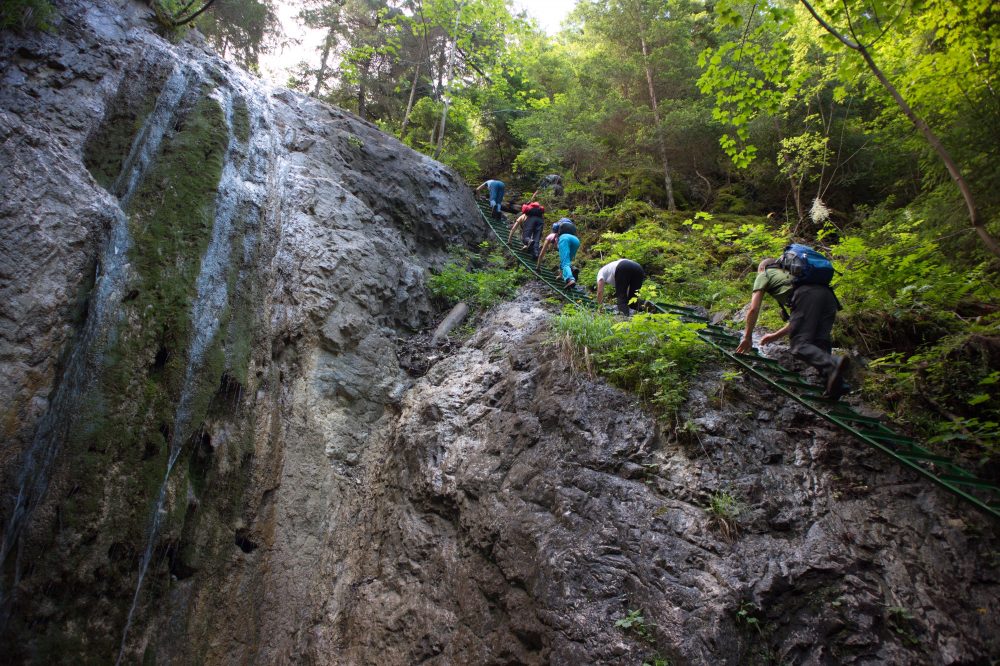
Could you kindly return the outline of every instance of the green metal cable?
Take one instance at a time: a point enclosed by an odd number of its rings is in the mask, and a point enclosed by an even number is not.
[[[703,341],[781,394],[795,401],[817,416],[835,425],[864,443],[888,456],[996,519],[1000,520],[1000,485],[980,478],[960,466],[948,457],[929,451],[912,438],[899,433],[883,420],[862,415],[845,403],[822,397],[823,388],[804,381],[797,373],[782,366],[778,361],[754,354],[737,354],[733,352],[740,341],[740,336],[725,327],[714,324],[696,309],[687,306],[664,303],[653,303],[658,312],[678,315],[685,321],[704,324],[697,334]],[[547,286],[569,302],[596,308],[597,303],[578,287],[566,289],[558,273],[539,267],[531,256],[507,242],[510,227],[502,220],[494,220],[487,204],[479,200],[480,214],[496,236],[500,244],[522,265]]]

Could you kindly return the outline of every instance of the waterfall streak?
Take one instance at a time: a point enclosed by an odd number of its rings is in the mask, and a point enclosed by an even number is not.
[[[73,343],[48,409],[40,420],[31,444],[23,454],[16,481],[18,490],[10,517],[4,528],[0,550],[0,570],[4,570],[7,558],[18,545],[34,510],[46,492],[53,463],[69,433],[88,387],[93,386],[100,369],[104,352],[116,339],[115,329],[120,319],[120,308],[128,276],[128,252],[131,247],[131,238],[124,209],[158,149],[190,81],[184,67],[177,66],[171,74],[152,111],[133,140],[129,153],[113,186],[120,203],[114,212],[115,221],[101,256],[84,326]],[[0,576],[0,630],[6,625],[14,591],[20,579],[20,562],[18,558],[9,576]]]
[[[171,474],[189,436],[188,432],[192,426],[192,406],[200,373],[204,368],[205,355],[219,332],[220,320],[229,304],[229,273],[232,262],[233,240],[238,231],[235,227],[240,211],[248,204],[264,206],[264,191],[254,185],[266,172],[266,156],[273,147],[252,140],[246,155],[234,130],[234,100],[236,92],[226,89],[216,90],[226,117],[229,135],[226,157],[219,184],[211,239],[202,260],[196,283],[197,293],[191,312],[193,334],[189,347],[185,378],[174,419],[167,467],[153,508],[145,547],[140,564],[131,606],[126,621],[116,664],[120,664],[125,656],[128,637],[141,596],[143,584],[150,565],[163,518]],[[264,104],[258,100],[253,109],[258,111]]]

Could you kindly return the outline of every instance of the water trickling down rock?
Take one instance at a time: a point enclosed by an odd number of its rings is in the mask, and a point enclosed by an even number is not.
[[[0,528],[0,651],[11,662],[330,663],[544,664],[625,663],[670,659],[672,663],[981,663],[1000,653],[1000,576],[995,525],[744,379],[724,382],[713,368],[696,383],[677,432],[666,432],[628,396],[578,372],[548,339],[549,306],[532,289],[486,316],[473,338],[415,379],[399,366],[400,340],[435,323],[424,281],[454,245],[474,246],[485,234],[469,192],[453,173],[345,112],[285,90],[269,88],[208,52],[194,38],[174,45],[150,32],[149,10],[142,4],[64,0],[54,34],[0,35],[0,221],[0,401],[2,417]],[[724,493],[740,499],[745,511],[732,525],[704,508]]]

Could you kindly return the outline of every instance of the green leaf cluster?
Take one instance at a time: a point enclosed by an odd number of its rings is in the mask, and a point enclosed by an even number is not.
[[[568,335],[581,354],[585,348],[596,369],[613,384],[635,393],[664,414],[674,414],[687,397],[688,380],[709,357],[709,349],[696,334],[699,325],[682,322],[677,316],[665,314],[637,314],[623,322],[608,314],[567,306],[554,322],[554,328],[558,335]]]
[[[482,254],[473,254],[463,251],[455,251],[453,259],[442,268],[440,272],[430,276],[428,286],[433,296],[451,305],[463,301],[472,309],[485,310],[511,296],[525,279],[525,273],[519,268],[509,268],[503,254],[486,246],[482,248]]]

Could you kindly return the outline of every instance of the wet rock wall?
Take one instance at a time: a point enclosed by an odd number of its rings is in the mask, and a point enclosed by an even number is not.
[[[267,88],[205,50],[193,35],[177,44],[155,34],[144,4],[64,0],[56,33],[0,36],[0,189],[0,404],[4,442],[0,450],[0,651],[10,663],[88,662],[400,664],[765,663],[987,663],[998,655],[998,548],[993,524],[744,378],[723,380],[721,367],[706,369],[675,428],[664,428],[628,396],[578,371],[548,335],[551,306],[533,289],[489,315],[472,338],[452,354],[409,348],[406,354],[437,358],[424,377],[411,377],[398,363],[404,337],[433,323],[424,285],[428,268],[444,262],[450,246],[476,244],[483,234],[470,194],[448,169],[407,149],[351,115],[288,91]]]
[[[258,631],[269,636],[266,597],[288,600],[276,613],[309,606],[306,587],[293,588],[314,569],[284,508],[306,490],[338,503],[327,487],[297,488],[286,439],[295,421],[324,420],[324,437],[349,440],[342,457],[349,465],[366,439],[365,422],[375,422],[400,390],[392,340],[402,332],[428,325],[431,312],[424,285],[428,267],[444,262],[450,247],[480,241],[471,194],[452,173],[347,113],[262,84],[204,49],[194,34],[178,44],[155,34],[148,7],[130,2],[62,2],[55,32],[0,35],[4,78],[0,101],[2,177],[2,396],[4,437],[0,465],[5,490],[0,510],[0,637],[8,659],[42,664],[84,658],[103,662],[161,658],[197,661],[220,645],[219,659],[251,659],[259,650]],[[331,466],[327,445],[303,451],[317,469]],[[312,399],[337,406],[311,415]]]

